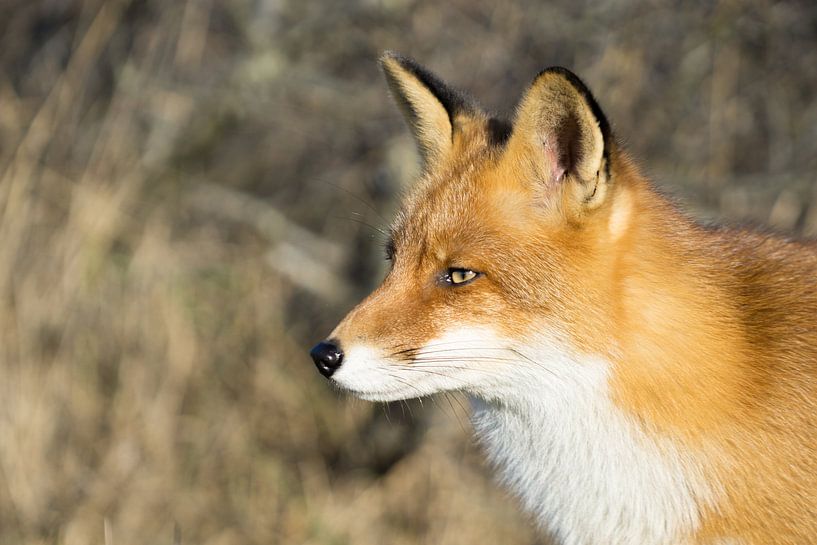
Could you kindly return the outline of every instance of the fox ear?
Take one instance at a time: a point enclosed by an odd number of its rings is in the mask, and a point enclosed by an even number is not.
[[[447,155],[451,150],[458,117],[473,114],[477,109],[468,97],[451,88],[435,75],[412,60],[396,53],[387,51],[380,57],[380,64],[392,93],[412,131],[421,155],[424,168],[438,161]]]
[[[537,76],[518,107],[511,144],[521,153],[529,158],[528,163],[534,165],[538,176],[550,187],[561,187],[563,199],[568,199],[569,206],[591,209],[603,203],[610,177],[609,159],[612,143],[612,137],[607,120],[589,90],[579,78],[571,72],[561,67],[545,69]]]

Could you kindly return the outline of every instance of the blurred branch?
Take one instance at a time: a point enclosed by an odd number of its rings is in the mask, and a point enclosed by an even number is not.
[[[204,53],[212,7],[210,0],[188,0],[185,5],[180,34],[175,53],[175,63],[180,69],[192,71],[199,67]]]
[[[30,213],[31,205],[27,191],[38,181],[37,173],[49,146],[57,133],[56,128],[64,124],[66,119],[75,113],[73,109],[76,99],[82,92],[87,78],[119,24],[125,4],[121,2],[110,2],[102,5],[75,50],[71,54],[67,65],[42,103],[27,128],[20,136],[16,147],[0,168],[0,239],[7,242],[0,249],[0,263],[13,263],[22,242],[25,238],[24,234],[35,215]],[[0,274],[0,293],[4,292],[10,276]]]
[[[7,182],[10,175],[9,171],[18,165],[24,151],[32,163],[39,159],[44,149],[54,134],[53,128],[59,125],[65,115],[71,113],[75,98],[82,88],[88,72],[91,69],[118,26],[124,6],[124,2],[106,2],[102,6],[71,57],[66,69],[60,76],[34,117],[12,156],[11,163],[4,168],[0,181]],[[15,179],[27,180],[29,176],[19,176]]]
[[[272,206],[249,194],[210,183],[204,183],[195,188],[189,196],[189,203],[199,210],[230,221],[249,225],[271,242],[273,247],[267,255],[266,261],[268,265],[297,285],[328,301],[339,302],[347,298],[351,292],[351,286],[335,272],[343,266],[345,254],[342,247],[316,235],[288,219],[284,214]]]
[[[351,286],[343,280],[325,263],[309,255],[304,249],[286,242],[281,242],[266,254],[266,263],[298,286],[332,303],[340,303],[349,299],[352,293]]]

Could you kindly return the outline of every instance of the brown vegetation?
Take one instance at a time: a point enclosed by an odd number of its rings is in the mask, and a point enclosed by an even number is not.
[[[95,0],[25,2],[9,0],[0,5],[0,543],[391,544],[540,543],[511,500],[494,487],[469,436],[465,408],[446,399],[381,407],[347,399],[331,390],[314,370],[305,353],[381,277],[381,234],[399,193],[417,169],[413,145],[377,71],[375,59],[387,47],[410,54],[505,114],[539,68],[561,63],[585,77],[620,134],[661,185],[680,195],[702,216],[768,222],[779,228],[817,234],[817,9],[808,2],[618,3],[361,0],[356,2]]]

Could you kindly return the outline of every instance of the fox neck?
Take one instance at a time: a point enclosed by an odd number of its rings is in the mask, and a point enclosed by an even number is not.
[[[556,341],[546,335],[525,346],[513,347],[531,361],[548,361],[547,373],[530,372],[511,381],[515,387],[473,396],[474,430],[506,485],[518,495],[526,509],[563,544],[605,543],[646,545],[685,542],[701,527],[701,514],[717,503],[716,493],[709,484],[713,469],[705,465],[702,451],[713,446],[700,439],[734,412],[733,385],[743,379],[740,323],[717,280],[718,251],[699,229],[637,177],[618,196],[619,200],[606,217],[615,244],[596,269],[609,272],[597,288],[608,299],[607,312],[584,338]]]
[[[710,501],[711,493],[704,482],[698,461],[686,450],[680,449],[672,442],[647,434],[640,424],[617,408],[611,399],[609,388],[610,362],[586,357],[554,362],[552,348],[548,348],[550,376],[540,381],[528,379],[525,386],[486,402],[484,398],[472,397],[474,430],[504,483],[517,495],[528,512],[563,545],[597,543],[645,545],[684,542],[699,526],[700,506]],[[537,358],[542,356],[532,351],[528,357]]]
[[[678,433],[691,437],[705,437],[724,424],[724,418],[740,418],[735,409],[743,405],[738,398],[747,378],[747,356],[746,335],[739,309],[731,292],[729,265],[723,261],[728,250],[716,237],[697,226],[655,191],[649,183],[633,176],[625,189],[628,193],[629,222],[615,244],[607,287],[609,329],[599,336],[604,347],[597,352],[606,354],[612,365],[609,383],[610,395],[616,405],[657,429],[671,435]],[[609,223],[615,224],[616,202]]]

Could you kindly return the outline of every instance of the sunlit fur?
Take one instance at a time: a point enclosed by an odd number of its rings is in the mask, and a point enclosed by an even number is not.
[[[426,158],[425,172],[405,200],[393,227],[394,265],[382,285],[352,311],[331,335],[347,354],[333,381],[369,400],[393,400],[461,389],[475,398],[474,429],[504,481],[543,527],[563,544],[807,544],[817,540],[817,250],[813,244],[741,230],[700,227],[654,190],[613,138],[603,142],[587,102],[557,72],[538,77],[521,101],[509,141],[497,145],[490,136],[488,117],[478,110],[451,114],[452,135]],[[560,164],[563,153],[551,150],[553,119],[562,108],[577,108],[578,135],[584,137],[575,163]],[[413,97],[403,97],[421,119],[434,94],[411,81]],[[480,272],[473,282],[453,287],[438,280],[451,267]],[[395,56],[382,61],[393,79],[413,78]],[[441,116],[438,103],[429,115]]]

